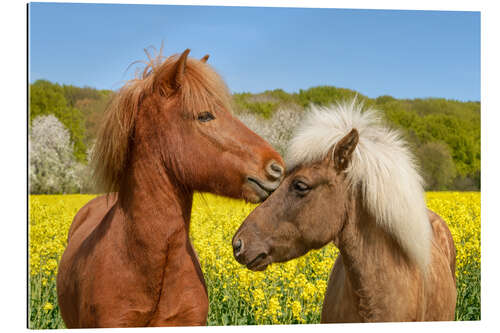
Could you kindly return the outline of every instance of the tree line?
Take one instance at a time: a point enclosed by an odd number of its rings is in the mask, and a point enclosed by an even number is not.
[[[415,154],[429,190],[480,190],[481,157],[480,130],[481,104],[477,101],[469,101],[465,102],[440,98],[397,99],[387,95],[371,99],[353,90],[328,86],[319,86],[293,93],[288,93],[280,89],[265,91],[259,94],[243,93],[234,94],[235,109],[237,114],[241,115],[251,128],[273,143],[275,132],[290,132],[311,104],[326,106],[335,102],[355,98],[367,107],[372,107],[382,112],[390,126],[400,130],[406,138]],[[285,139],[273,144],[281,153],[286,155],[286,148],[289,135],[281,135]],[[274,130],[266,129],[264,123]]]
[[[390,125],[400,130],[413,148],[426,182],[428,190],[480,190],[480,102],[473,101],[467,102],[437,98],[413,99],[399,99],[389,96],[369,98],[353,90],[328,86],[317,86],[291,94],[280,89],[266,91],[257,94],[247,93],[233,93],[234,112],[244,123],[272,144],[281,154],[286,155],[286,147],[295,127],[307,111],[309,104],[326,105],[355,97],[367,107],[372,107],[381,111]],[[106,107],[115,92],[108,90],[100,90],[89,87],[78,87],[71,85],[61,85],[45,80],[39,80],[30,85],[29,106],[30,176],[30,193],[57,193],[92,192],[91,172],[88,168],[88,158]]]

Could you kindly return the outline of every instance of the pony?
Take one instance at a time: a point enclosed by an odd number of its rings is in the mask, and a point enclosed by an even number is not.
[[[247,217],[233,237],[232,243],[235,259],[252,270],[264,270],[270,263],[287,261],[300,256],[312,249],[319,249],[331,241],[340,250],[330,275],[321,313],[321,323],[425,321],[454,320],[456,301],[455,265],[456,251],[452,236],[444,220],[426,207],[423,182],[410,149],[400,133],[384,124],[379,112],[371,108],[365,108],[354,99],[326,107],[311,106],[311,110],[291,140],[286,157],[287,172],[279,188]]]
[[[142,74],[126,83],[115,95],[107,110],[92,156],[95,177],[107,194],[95,198],[78,211],[68,232],[67,246],[60,261],[57,277],[57,295],[62,318],[68,328],[193,325],[206,325],[208,310],[207,290],[198,259],[189,238],[190,217],[194,191],[207,192],[257,202],[264,200],[279,184],[284,174],[284,163],[281,157],[269,144],[246,127],[231,114],[231,96],[223,80],[206,62],[208,55],[199,60],[189,58],[187,49],[181,54],[165,58],[160,53],[149,61]]]

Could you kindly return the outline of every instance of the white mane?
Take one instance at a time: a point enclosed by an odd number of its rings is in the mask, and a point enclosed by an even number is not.
[[[291,141],[287,154],[287,168],[291,169],[300,164],[317,161],[325,158],[330,148],[334,145],[355,127],[359,134],[359,142],[353,153],[351,163],[345,171],[351,190],[360,186],[365,207],[376,218],[377,224],[393,235],[411,259],[425,271],[430,259],[430,245],[432,234],[428,218],[422,179],[417,170],[414,158],[405,141],[398,132],[383,125],[378,111],[371,109],[363,111],[363,105],[354,100],[325,107],[312,106],[302,125],[300,125]]]

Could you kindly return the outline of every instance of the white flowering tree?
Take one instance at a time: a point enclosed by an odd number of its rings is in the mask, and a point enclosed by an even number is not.
[[[79,178],[77,174],[77,170],[81,170],[83,166],[76,162],[73,153],[73,144],[70,139],[70,133],[54,115],[49,115],[45,116],[40,116],[33,119],[29,137],[29,181],[30,193],[65,193],[78,192],[81,186]]]
[[[288,105],[290,106],[280,108],[273,113],[270,119],[266,119],[260,116],[250,113],[243,113],[237,116],[244,124],[267,141],[282,155],[284,155],[288,146],[288,143],[292,136],[294,130],[298,124],[304,113],[304,111],[299,106],[293,105]]]

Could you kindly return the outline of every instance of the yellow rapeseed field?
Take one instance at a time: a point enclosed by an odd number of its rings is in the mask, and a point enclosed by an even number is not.
[[[198,254],[207,284],[210,302],[208,325],[319,323],[322,303],[329,273],[339,251],[331,244],[318,251],[312,251],[302,257],[283,264],[273,264],[263,272],[253,272],[238,264],[233,258],[231,244],[232,236],[246,216],[254,209],[255,205],[207,194],[196,194],[192,213],[191,238]],[[29,269],[30,279],[29,322],[31,328],[64,328],[57,305],[55,278],[58,262],[66,244],[67,232],[74,216],[81,207],[95,196],[91,195],[30,195],[29,220]],[[480,192],[431,192],[426,195],[428,206],[444,218],[451,230],[457,249],[457,284],[458,292],[456,320],[480,320]]]

